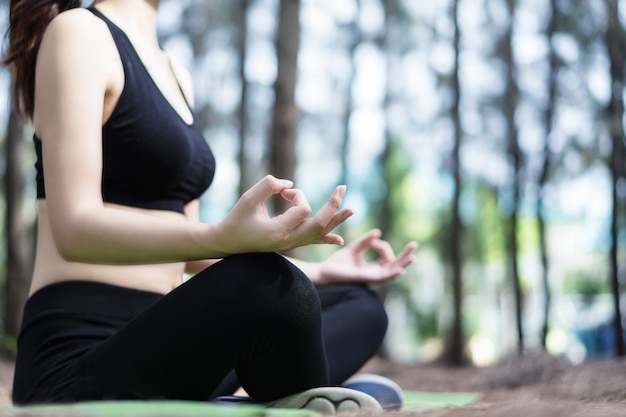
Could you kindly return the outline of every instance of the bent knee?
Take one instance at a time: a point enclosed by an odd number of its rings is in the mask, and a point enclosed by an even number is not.
[[[253,281],[270,283],[276,280],[280,280],[289,281],[293,280],[305,283],[307,285],[312,286],[311,282],[303,272],[283,256],[277,253],[248,253],[235,255],[224,258],[220,263],[233,274],[248,278],[254,278]]]
[[[231,284],[237,288],[237,292],[241,299],[245,299],[244,303],[252,305],[275,303],[272,308],[292,310],[311,309],[316,315],[320,313],[319,297],[312,283],[302,271],[280,254],[274,253],[250,253],[230,256],[221,261],[222,274],[227,274]]]

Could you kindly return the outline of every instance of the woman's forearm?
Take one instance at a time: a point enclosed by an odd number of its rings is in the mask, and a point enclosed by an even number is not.
[[[226,254],[220,250],[220,239],[214,225],[192,222],[181,219],[164,218],[108,207],[102,207],[88,212],[69,215],[59,220],[59,215],[51,224],[57,249],[63,258],[72,262],[107,264],[136,264],[178,262],[222,257]]]

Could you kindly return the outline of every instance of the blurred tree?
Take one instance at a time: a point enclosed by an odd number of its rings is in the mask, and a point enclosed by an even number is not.
[[[385,116],[385,125],[383,141],[383,148],[378,158],[378,163],[381,169],[383,182],[380,195],[376,219],[377,226],[381,231],[383,236],[388,236],[393,233],[392,226],[393,228],[394,208],[390,196],[394,184],[389,176],[389,171],[387,167],[390,160],[393,143],[393,132],[391,124],[391,112],[393,112],[393,103],[396,98],[393,84],[395,73],[395,61],[397,53],[395,46],[393,33],[396,28],[398,9],[397,0],[382,0],[383,5],[385,29],[381,40],[385,55],[385,64],[386,82],[383,103],[383,109]]]
[[[416,238],[408,233],[407,219],[411,219],[412,213],[406,213],[406,209],[417,193],[413,190],[408,193],[403,187],[415,166],[409,155],[409,149],[416,144],[406,139],[413,135],[403,129],[402,120],[406,116],[407,106],[406,90],[403,81],[403,60],[416,49],[414,41],[405,35],[417,24],[407,10],[406,4],[398,0],[381,0],[384,23],[384,29],[375,40],[384,55],[385,80],[382,101],[382,110],[384,126],[381,151],[377,156],[376,165],[380,178],[380,187],[372,206],[373,221],[390,242],[400,244]]]
[[[608,19],[607,25],[606,42],[610,64],[610,100],[608,105],[609,129],[611,138],[612,150],[609,165],[612,183],[612,202],[610,264],[614,306],[614,323],[616,346],[616,352],[618,356],[624,356],[624,342],[620,306],[620,288],[618,254],[618,226],[625,208],[619,194],[620,182],[626,181],[624,165],[626,161],[624,157],[625,152],[624,129],[624,85],[626,52],[625,31],[621,25],[618,0],[607,0],[607,6],[606,15]]]
[[[372,213],[374,218],[375,226],[381,230],[383,236],[392,243],[404,243],[402,239],[410,240],[415,238],[406,236],[404,232],[407,228],[406,220],[409,216],[404,215],[407,205],[407,197],[403,185],[411,170],[411,162],[407,157],[407,150],[402,140],[402,134],[398,126],[394,122],[404,110],[402,104],[404,99],[401,81],[401,63],[405,52],[413,47],[402,38],[412,23],[401,1],[395,0],[381,0],[384,17],[384,30],[376,40],[385,57],[385,80],[382,110],[384,117],[384,127],[381,152],[377,156],[376,164],[380,177],[380,190],[372,206]],[[377,289],[382,298],[388,295],[389,290],[393,287],[394,291],[407,291],[403,285],[391,285]]]
[[[339,184],[348,184],[349,172],[348,160],[350,145],[350,119],[353,113],[355,105],[354,94],[354,87],[356,72],[356,50],[363,41],[363,36],[359,26],[358,21],[361,9],[361,0],[356,0],[356,11],[352,20],[345,26],[344,30],[348,32],[348,43],[347,48],[350,59],[349,65],[350,65],[348,76],[345,102],[345,106],[341,117],[343,129],[343,135],[340,152],[341,170],[339,178]]]
[[[450,234],[450,251],[452,274],[453,316],[452,327],[449,339],[447,343],[447,361],[455,366],[463,365],[466,361],[464,353],[463,314],[463,281],[462,277],[463,261],[463,250],[464,232],[460,214],[460,209],[462,185],[460,152],[463,138],[463,131],[460,113],[461,97],[460,72],[461,36],[459,25],[459,0],[453,0],[451,4],[451,19],[454,29],[453,41],[454,61],[451,79],[451,85],[453,97],[450,113],[451,121],[454,127],[454,141],[451,156],[452,172],[454,187],[452,206]]]
[[[513,289],[518,353],[524,353],[524,340],[522,306],[522,290],[520,282],[518,259],[518,246],[517,235],[519,219],[519,211],[521,196],[523,155],[519,144],[518,129],[516,122],[516,113],[518,106],[520,94],[516,78],[517,67],[514,54],[513,36],[515,24],[516,6],[516,0],[505,0],[509,23],[499,49],[505,70],[505,86],[503,110],[506,122],[505,134],[508,154],[512,171],[512,177],[509,190],[510,194],[509,211],[507,215],[506,228],[507,272]]]
[[[275,100],[273,109],[271,133],[269,138],[270,146],[269,162],[270,166],[269,170],[271,174],[281,178],[295,179],[296,153],[296,136],[299,114],[295,104],[295,92],[297,73],[297,62],[300,34],[300,5],[299,0],[280,0],[278,30],[276,35],[277,75],[274,86]],[[272,200],[274,212],[281,212],[285,210],[289,203],[279,198]]]
[[[239,195],[243,194],[251,185],[249,170],[249,166],[246,155],[246,147],[248,128],[248,83],[246,75],[247,41],[248,29],[247,19],[250,0],[240,0],[238,12],[238,27],[239,31],[237,44],[239,67],[239,76],[241,85],[240,98],[238,110],[239,134],[239,140],[238,161],[240,173],[240,177],[238,191]]]
[[[544,297],[543,314],[543,322],[541,330],[541,346],[546,349],[546,340],[549,329],[549,320],[551,301],[551,294],[549,278],[549,262],[546,231],[546,214],[544,208],[544,192],[551,172],[553,156],[550,147],[550,138],[553,131],[558,93],[558,85],[557,81],[560,62],[555,49],[555,38],[558,28],[558,0],[550,0],[548,23],[545,30],[548,46],[548,68],[547,85],[548,95],[543,114],[544,134],[544,142],[542,156],[543,160],[541,166],[538,182],[536,205],[536,211],[538,224],[540,260],[542,268],[542,281]]]
[[[3,348],[14,354],[16,348],[15,344],[21,323],[23,307],[27,299],[31,278],[33,263],[35,236],[35,227],[24,215],[24,191],[26,187],[25,168],[25,120],[11,107],[4,149],[5,164],[4,181],[4,197],[6,205],[5,218],[5,226],[6,274],[4,294],[5,300]]]

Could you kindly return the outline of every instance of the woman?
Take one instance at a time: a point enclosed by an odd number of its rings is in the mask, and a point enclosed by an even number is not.
[[[342,238],[331,231],[353,213],[340,207],[346,187],[337,187],[326,204],[313,215],[304,194],[289,181],[267,176],[246,192],[222,221],[212,224],[199,223],[197,199],[212,182],[216,162],[193,116],[190,75],[158,46],[156,24],[159,0],[98,0],[87,10],[76,0],[12,0],[8,51],[5,62],[13,67],[18,104],[34,125],[37,156],[38,235],[34,275],[19,338],[13,396],[15,404],[111,399],[161,398],[203,400],[231,394],[240,386],[257,402],[303,407],[320,394],[335,405],[356,403],[366,409],[371,398],[351,390],[325,387],[340,384],[355,372],[378,350],[387,325],[381,304],[365,284],[394,279],[412,262],[415,243],[410,243],[397,257],[375,230],[318,264],[286,259],[276,253],[311,244],[343,244]],[[270,218],[262,204],[276,193],[291,203],[289,210]],[[366,264],[359,255],[370,247],[379,252],[379,260]],[[182,284],[184,271],[196,275]]]

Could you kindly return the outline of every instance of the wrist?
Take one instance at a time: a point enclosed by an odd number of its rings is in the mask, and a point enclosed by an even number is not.
[[[323,286],[328,284],[328,276],[324,273],[323,262],[318,262],[316,263],[307,263],[307,275],[312,282],[317,286]]]
[[[236,253],[229,246],[227,238],[227,234],[221,221],[220,223],[203,224],[200,233],[200,240],[199,244],[206,258],[221,258]]]
[[[326,284],[325,280],[322,273],[321,263],[317,262],[311,262],[305,261],[298,259],[288,258],[291,262],[299,268],[309,279],[315,286],[321,286]]]

